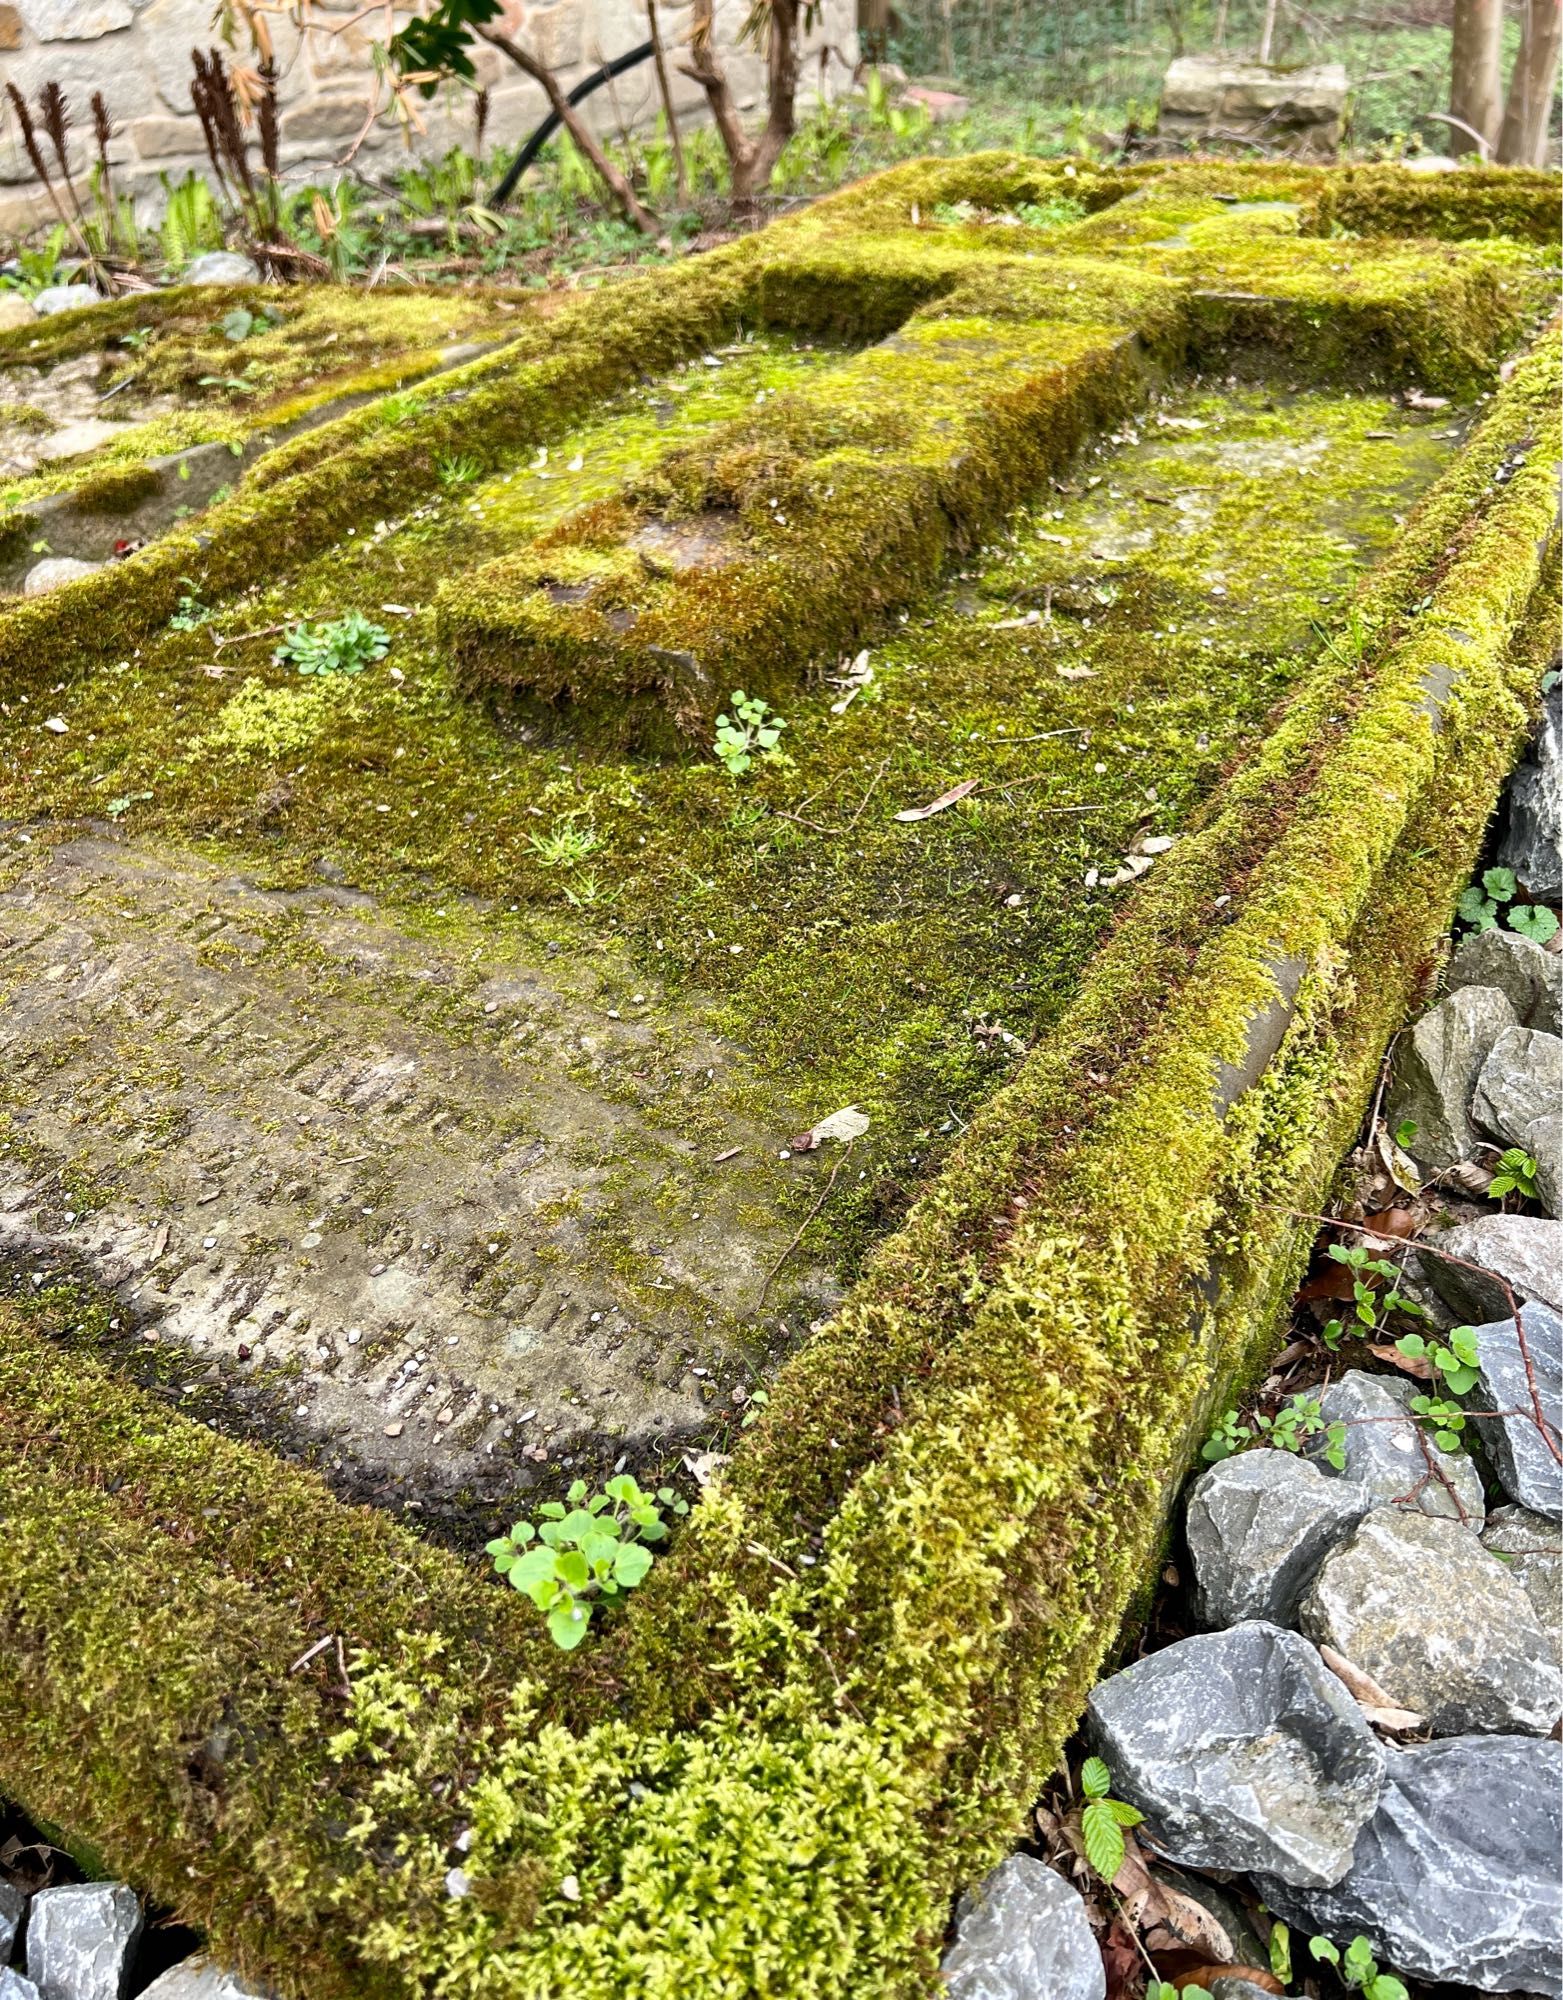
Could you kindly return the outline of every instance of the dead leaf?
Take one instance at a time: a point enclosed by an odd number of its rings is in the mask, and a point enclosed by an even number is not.
[[[1133,881],[1153,866],[1153,857],[1143,854],[1131,854],[1126,857],[1123,865],[1113,874],[1103,879],[1101,886],[1112,889]]]
[[[696,1454],[684,1454],[681,1463],[703,1490],[709,1485],[723,1466],[730,1462],[730,1454],[713,1451],[706,1451]]]
[[[1143,1964],[1133,1938],[1122,1922],[1114,1918],[1100,1944],[1106,1982],[1106,2000],[1138,2000],[1144,1989],[1144,1975]]]
[[[713,1164],[723,1164],[738,1156],[743,1149],[735,1146],[725,1150],[713,1158]]]
[[[1403,1354],[1392,1344],[1369,1344],[1368,1352],[1403,1373],[1418,1380],[1432,1380],[1433,1372],[1431,1361],[1426,1356],[1410,1356]]]
[[[1493,1176],[1492,1171],[1484,1168],[1474,1161],[1460,1161],[1446,1171],[1444,1178],[1455,1182],[1464,1192],[1482,1196],[1487,1195]]]
[[[1415,386],[1404,391],[1403,401],[1406,407],[1422,411],[1439,411],[1449,407],[1449,398],[1428,395]]]
[[[1421,1192],[1422,1182],[1414,1163],[1409,1156],[1394,1140],[1386,1128],[1381,1126],[1375,1135],[1375,1147],[1385,1170],[1397,1187],[1413,1195]]]
[[[1369,1721],[1391,1733],[1404,1733],[1426,1727],[1426,1718],[1399,1706],[1374,1678],[1328,1645],[1320,1645],[1319,1652],[1324,1663],[1348,1689]]]
[[[811,1130],[810,1136],[815,1145],[831,1140],[849,1143],[864,1135],[870,1127],[870,1118],[854,1105],[848,1105],[818,1122]]]
[[[1418,1223],[1415,1211],[1397,1206],[1369,1214],[1364,1219],[1364,1227],[1374,1235],[1385,1238],[1408,1240],[1417,1234]]]
[[[1096,670],[1083,666],[1060,666],[1057,670],[1058,677],[1067,680],[1080,680],[1096,677]]]
[[[1178,1973],[1176,1982],[1180,1992],[1192,1986],[1200,1990],[1210,1991],[1216,1980],[1226,1978],[1246,1980],[1267,1994],[1284,1995],[1286,1987],[1267,1969],[1229,1963],[1199,1966],[1190,1971]]]
[[[1216,1918],[1197,1901],[1152,1876],[1132,1835],[1125,1833],[1125,1860],[1111,1885],[1122,1899],[1125,1917],[1143,1934],[1148,1949],[1154,1952],[1193,1947],[1228,1962],[1235,1956],[1230,1936]]]
[[[980,780],[973,778],[961,782],[925,805],[899,811],[894,816],[896,821],[905,823],[921,821],[931,817],[966,797],[977,788]]]

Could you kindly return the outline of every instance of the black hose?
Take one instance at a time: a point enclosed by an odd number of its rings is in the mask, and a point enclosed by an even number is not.
[[[488,200],[488,206],[497,208],[510,198],[526,168],[531,164],[562,122],[558,111],[551,111],[525,142]],[[654,42],[648,41],[604,64],[569,91],[567,101],[572,106],[577,105],[602,85],[651,57],[655,48]]]

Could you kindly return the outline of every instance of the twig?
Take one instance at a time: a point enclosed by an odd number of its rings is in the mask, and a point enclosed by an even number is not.
[[[311,1660],[332,1644],[335,1635],[327,1634],[312,1645],[294,1661],[287,1671],[291,1674],[296,1673]]]
[[[246,632],[227,636],[212,634],[214,647],[219,650],[225,647],[255,639],[274,635],[287,630],[289,626],[284,622]]]
[[[763,1307],[772,1284],[787,1260],[798,1247],[806,1231],[820,1211],[831,1192],[842,1168],[850,1157],[856,1140],[849,1140],[842,1155],[835,1164],[822,1191],[792,1239],[771,1268],[762,1284],[757,1303],[757,1310]]]
[[[881,763],[845,831],[849,833],[856,829],[888,766],[890,759],[886,757]]]

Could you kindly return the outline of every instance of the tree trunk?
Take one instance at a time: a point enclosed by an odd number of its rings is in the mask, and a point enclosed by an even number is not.
[[[1520,48],[1511,77],[1498,142],[1497,158],[1505,164],[1539,167],[1545,164],[1560,47],[1563,42],[1563,0],[1527,0]]]
[[[691,14],[690,61],[682,70],[703,87],[730,164],[733,201],[737,204],[751,203],[767,186],[779,156],[795,130],[795,102],[799,65],[797,41],[798,0],[770,0],[768,11],[768,112],[766,126],[757,142],[746,137],[732,94],[713,47],[713,0],[694,0]]]
[[[655,217],[642,205],[626,177],[611,162],[577,108],[571,105],[550,68],[500,31],[474,22],[474,33],[498,50],[543,88],[553,110],[627,218],[646,235],[656,236],[659,226]]]
[[[1502,106],[1501,67],[1503,21],[1502,0],[1455,0],[1452,44],[1450,115],[1452,122],[1451,151],[1457,155],[1478,151],[1488,158],[1497,139]]]

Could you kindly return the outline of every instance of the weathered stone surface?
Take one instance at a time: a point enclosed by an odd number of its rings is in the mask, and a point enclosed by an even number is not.
[[[1267,1905],[1288,1924],[1346,1943],[1359,1932],[1373,1940],[1380,1958],[1405,1973],[1458,1982],[1485,1992],[1523,1992],[1558,1999],[1563,1992],[1563,1903],[1557,1889],[1563,1752],[1558,1744],[1520,1737],[1469,1736],[1391,1752],[1379,1810],[1359,1837],[1351,1869],[1338,1886],[1301,1890],[1269,1875],[1256,1884]]]
[[[1268,2000],[1269,1990],[1238,1974],[1229,1974],[1213,1978],[1209,1989],[1213,2000]]]
[[[1348,83],[1345,68],[1337,63],[1289,69],[1212,57],[1185,57],[1171,63],[1163,83],[1158,130],[1165,136],[1193,139],[1264,131],[1266,143],[1307,157],[1329,158],[1338,147]]]
[[[1078,1892],[1043,1862],[1018,1854],[1002,1862],[979,1888],[961,1898],[957,1911],[957,1936],[943,1960],[942,1973],[949,2000],[1029,2000],[1045,1994],[1051,2000],[1105,2000],[1105,1968]]]
[[[1387,1507],[1368,1516],[1341,1546],[1326,1556],[1298,1608],[1301,1629],[1318,1644],[1330,1646],[1375,1679],[1394,1702],[1425,1717],[1437,1736],[1485,1732],[1547,1733],[1563,1712],[1563,1680],[1524,1589],[1477,1539],[1452,1522]]]
[[[1539,1623],[1552,1644],[1554,1657],[1563,1662],[1563,1526],[1519,1507],[1495,1508],[1482,1532],[1482,1545],[1497,1557],[1526,1592]]]
[[[32,1897],[27,1929],[27,1972],[45,2000],[122,2000],[132,1954],[142,1926],[142,1912],[134,1892],[124,1883],[66,1885],[42,1889]]]
[[[1563,1312],[1563,1221],[1520,1215],[1493,1214],[1477,1218],[1428,1239],[1430,1247],[1448,1254],[1426,1258],[1429,1277],[1451,1308],[1470,1323],[1492,1322],[1510,1315],[1511,1303],[1494,1273],[1505,1279],[1520,1303],[1535,1300]],[[1460,1264],[1449,1263],[1448,1256],[1465,1260]]]
[[[100,296],[91,286],[70,284],[45,287],[34,295],[32,301],[35,313],[41,317],[100,303]]]
[[[1555,902],[1563,895],[1563,684],[1555,684],[1545,700],[1540,730],[1531,751],[1510,780],[1507,825],[1498,860],[1513,871],[1533,898]]]
[[[11,1967],[2,1967],[0,1971],[0,2000],[42,2000],[39,1988],[32,1980]]]
[[[1397,1046],[1388,1101],[1388,1121],[1392,1130],[1408,1121],[1416,1127],[1407,1149],[1424,1168],[1445,1169],[1470,1155],[1479,1139],[1468,1114],[1477,1078],[1499,1034],[1520,1024],[1509,995],[1494,987],[1463,986],[1424,1014]]]
[[[1508,1145],[1520,1145],[1530,1124],[1553,1111],[1563,1098],[1563,1039],[1544,1032],[1520,1028],[1506,1030],[1498,1037],[1478,1077],[1472,1108],[1477,1122]]]
[[[1357,1832],[1374,1811],[1382,1775],[1383,1752],[1350,1695],[1303,1638],[1262,1621],[1247,1621],[1220,1633],[1194,1636],[1134,1663],[1097,1686],[1088,1705],[1089,1732],[1112,1770],[1117,1793],[1144,1812],[1157,1849],[1179,1865],[1233,1871],[1264,1868],[1299,1883],[1324,1884],[1337,1880],[1349,1864]]]
[[[1498,1413],[1478,1425],[1482,1446],[1508,1498],[1533,1512],[1563,1520],[1563,1332],[1563,1321],[1547,1307],[1534,1302],[1522,1311],[1524,1349],[1516,1322],[1510,1317],[1475,1328],[1480,1378],[1467,1399],[1472,1408]]]
[[[92,573],[103,566],[97,563],[64,556],[44,558],[30,568],[23,581],[22,594],[29,597],[42,595],[65,584]]]
[[[1326,1478],[1315,1464],[1282,1450],[1263,1449],[1245,1452],[1211,1467],[1194,1482],[1186,1510],[1186,1534],[1195,1574],[1200,1623],[1221,1628],[1251,1617],[1289,1626],[1300,1594],[1324,1553],[1375,1504],[1364,1489]]]
[[[30,300],[19,292],[0,292],[0,331],[30,324],[37,318],[36,312]]]
[[[66,422],[42,441],[38,453],[40,463],[68,459],[94,450],[132,428],[130,424],[110,419],[89,417]]]
[[[207,251],[195,257],[179,276],[178,283],[186,285],[228,285],[258,283],[261,277],[260,269],[249,256],[228,250]]]
[[[130,0],[28,0],[28,20],[36,37],[43,42],[95,40],[131,25],[134,17]]]
[[[1536,1162],[1535,1180],[1539,1201],[1549,1216],[1556,1218],[1563,1214],[1563,1136],[1563,1111],[1551,1111],[1532,1121],[1524,1130],[1518,1143]]]
[[[197,1954],[166,1970],[143,1991],[138,2000],[264,2000],[259,1990],[243,1983],[202,1954]]]
[[[12,1955],[22,1919],[26,1909],[27,1897],[8,1882],[0,1882],[0,1966],[6,1965]]]
[[[1450,993],[1469,987],[1489,987],[1507,995],[1522,1025],[1554,1034],[1563,1033],[1563,956],[1549,952],[1519,933],[1494,928],[1468,936],[1452,957],[1445,982]]]
[[[1400,1377],[1348,1370],[1319,1400],[1327,1421],[1345,1423],[1345,1470],[1338,1474],[1323,1456],[1327,1441],[1322,1437],[1313,1441],[1309,1452],[1324,1474],[1345,1479],[1362,1488],[1371,1505],[1396,1504],[1407,1510],[1450,1519],[1478,1529],[1486,1512],[1481,1480],[1468,1455],[1441,1452],[1426,1431],[1409,1415],[1410,1404],[1422,1386]]]

